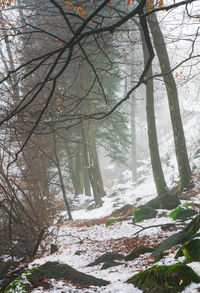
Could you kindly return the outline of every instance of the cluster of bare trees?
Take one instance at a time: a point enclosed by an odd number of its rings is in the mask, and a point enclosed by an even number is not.
[[[167,94],[173,130],[176,154],[180,178],[179,192],[191,185],[191,174],[180,113],[177,89],[164,38],[157,17],[157,13],[184,7],[191,18],[193,14],[188,5],[196,0],[182,1],[166,5],[159,1],[155,3],[142,0],[138,2],[124,1],[62,1],[58,0],[28,1],[17,0],[6,2],[0,14],[1,36],[1,46],[0,53],[2,64],[0,71],[1,113],[0,123],[2,140],[0,153],[1,157],[0,182],[1,238],[4,238],[11,255],[34,255],[37,251],[39,244],[45,236],[46,229],[52,223],[53,211],[62,205],[67,209],[68,219],[72,219],[68,193],[72,193],[76,196],[83,193],[93,197],[97,206],[102,206],[102,198],[105,194],[99,159],[98,145],[105,149],[112,160],[125,163],[130,142],[127,136],[128,124],[121,107],[143,83],[146,87],[146,110],[148,129],[149,147],[154,179],[159,197],[169,192],[162,169],[159,153],[154,110],[154,91],[153,87],[154,77],[163,78]],[[126,48],[123,42],[124,33],[129,47],[128,52],[141,43],[144,63],[137,69],[131,70],[132,74],[130,89],[123,96],[121,88],[127,73],[123,60],[126,53]],[[198,58],[193,54],[198,36],[198,32],[191,38],[191,50],[187,58],[183,59],[180,65],[192,58]],[[156,53],[160,66],[160,73],[155,76],[152,63]],[[134,30],[139,32],[141,38],[135,38]]]

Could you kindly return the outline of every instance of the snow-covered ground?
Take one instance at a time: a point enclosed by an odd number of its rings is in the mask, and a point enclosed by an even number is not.
[[[122,176],[122,180],[123,184],[116,184],[112,189],[107,191],[107,195],[103,199],[103,206],[92,210],[88,210],[84,207],[84,203],[88,202],[88,196],[80,195],[82,208],[72,211],[74,222],[68,221],[66,213],[62,212],[63,219],[60,225],[55,224],[51,229],[52,233],[49,238],[49,243],[47,246],[48,250],[51,243],[58,245],[58,251],[51,255],[49,250],[29,264],[29,267],[37,266],[49,261],[56,261],[67,264],[80,271],[109,281],[111,283],[105,287],[78,288],[69,283],[62,281],[50,280],[51,286],[48,290],[41,287],[34,289],[32,293],[52,292],[50,293],[77,292],[97,292],[112,293],[119,292],[123,293],[142,292],[125,281],[136,273],[153,265],[153,260],[148,253],[141,256],[135,260],[127,262],[121,260],[121,265],[104,270],[101,269],[102,264],[92,267],[87,267],[87,265],[105,252],[116,251],[126,255],[131,249],[131,243],[149,245],[160,242],[168,236],[176,232],[168,231],[163,232],[160,227],[154,227],[142,230],[139,234],[137,234],[142,228],[133,224],[131,220],[116,223],[106,228],[105,221],[99,222],[95,220],[108,215],[116,208],[129,204],[136,206],[145,203],[156,196],[156,191],[151,172],[150,164],[149,160],[141,163],[138,172],[143,182],[137,186],[130,182],[130,172],[126,171]],[[172,137],[167,136],[162,138],[160,151],[167,183],[170,188],[177,184],[178,175],[174,152],[173,141]],[[198,147],[198,140],[200,136],[199,116],[197,115],[188,122],[185,128],[188,147],[191,165],[193,169],[196,188],[199,188],[199,183],[195,176],[200,173],[200,158],[194,156],[195,151]],[[160,209],[156,219],[146,220],[138,224],[144,227],[154,226],[167,223],[173,223],[172,219],[168,217],[169,211]],[[184,262],[184,257],[174,260],[175,250],[170,250],[166,258],[157,264],[172,264],[178,261]],[[200,284],[192,284],[183,291],[184,293],[199,292]],[[199,263],[191,263],[187,265],[190,265],[200,277],[200,268]],[[200,203],[200,193],[188,200],[191,202]]]

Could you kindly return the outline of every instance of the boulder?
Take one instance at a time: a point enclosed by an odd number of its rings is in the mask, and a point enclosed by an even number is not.
[[[116,260],[121,260],[125,258],[124,255],[123,255],[119,253],[113,252],[109,252],[107,253],[106,253],[97,258],[95,261],[87,265],[88,266],[94,266],[99,264],[103,262],[106,262]]]
[[[197,214],[197,210],[196,212],[195,210],[190,208],[187,206],[182,205],[182,206],[180,205],[176,207],[169,215],[172,219],[176,220],[179,219],[186,220],[188,218],[193,216]]]
[[[102,280],[104,279],[99,279],[90,275],[80,272],[76,270],[70,266],[66,264],[61,264],[57,262],[51,262],[49,261],[39,267],[35,270],[33,272],[28,278],[28,279],[32,284],[34,287],[43,286],[44,288],[48,288],[49,287],[48,283],[44,282],[44,280],[53,278],[56,279],[61,279],[72,282],[72,283],[87,286],[93,285],[98,286],[104,286],[108,284],[108,281]]]
[[[139,257],[139,255],[151,252],[155,250],[155,248],[143,246],[139,246],[135,248],[126,256],[125,255],[125,260],[128,261],[134,260],[135,258]]]
[[[184,243],[178,251],[175,257],[176,260],[179,257],[184,255],[188,263],[191,262],[200,261],[200,239],[192,239],[192,240],[185,243]]]
[[[107,269],[114,266],[118,266],[122,264],[120,262],[112,261],[108,261],[106,262],[102,265],[101,270]]]
[[[141,205],[139,206],[135,209],[133,213],[134,217],[134,219],[136,223],[144,220],[147,219],[155,218],[157,214],[157,211],[154,209],[146,205]]]
[[[151,200],[144,205],[146,205],[150,207],[155,209],[159,209],[160,207],[160,205],[159,198],[157,197]]]
[[[165,193],[167,194],[162,195],[160,198],[160,208],[170,210],[172,210],[182,203],[180,202],[179,198],[176,195]]]
[[[132,284],[140,289],[145,293],[159,293],[157,292],[164,293],[174,293],[183,291],[185,287],[189,285],[193,282],[195,283],[199,283],[200,279],[197,274],[193,270],[193,269],[184,264],[179,263],[169,266],[160,266],[156,265],[144,271],[142,271],[130,278],[127,282]]]

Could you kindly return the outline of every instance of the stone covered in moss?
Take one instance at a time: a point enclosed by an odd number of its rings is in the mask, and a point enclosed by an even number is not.
[[[187,262],[200,261],[200,239],[194,239],[192,240],[187,242],[183,244],[181,248],[178,251],[175,257],[176,258],[180,257],[180,256],[184,255],[187,261]]]
[[[48,284],[42,280],[46,279],[61,279],[72,282],[72,283],[87,286],[93,285],[98,286],[106,286],[108,283],[108,281],[94,277],[76,270],[70,266],[66,264],[61,264],[57,262],[51,262],[49,261],[39,267],[33,272],[29,278],[29,280],[33,285],[35,287],[42,286],[47,289]]]
[[[28,291],[28,286],[31,284],[27,282],[27,281],[31,275],[35,270],[38,270],[35,268],[31,269],[26,271],[21,275],[11,282],[6,288],[4,292],[5,293],[14,293],[12,292],[19,293],[27,293]]]
[[[163,209],[172,210],[176,208],[177,206],[181,204],[180,200],[179,200],[178,196],[177,196],[173,194],[168,193],[161,195],[160,200],[160,208]]]
[[[139,257],[139,255],[147,253],[154,251],[154,248],[150,247],[143,246],[139,246],[137,247],[130,252],[125,258],[126,261],[134,260],[135,258]]]
[[[139,206],[135,209],[133,215],[134,213],[134,218],[135,222],[139,222],[143,220],[148,219],[155,218],[157,214],[157,211],[154,209],[148,206],[144,205],[141,205]]]
[[[125,218],[120,217],[118,218],[107,218],[106,220],[106,224],[105,222],[106,226],[107,227],[116,222],[121,221]]]
[[[176,207],[169,215],[172,219],[177,220],[175,219],[180,219],[184,220],[195,215],[196,214],[198,213],[194,210],[188,207],[188,205],[180,205]]]
[[[116,252],[108,252],[100,256],[94,261],[88,264],[87,266],[94,266],[104,262],[110,262],[116,260],[121,260],[125,258],[124,255],[121,254]]]
[[[121,265],[121,263],[120,262],[112,261],[108,261],[106,262],[102,265],[101,270],[108,269],[108,268]]]
[[[131,277],[127,282],[133,284],[140,289],[145,293],[173,293],[180,292],[187,286],[193,282],[195,283],[199,283],[200,279],[196,273],[191,268],[184,264],[179,263],[169,266],[160,266],[156,265]]]

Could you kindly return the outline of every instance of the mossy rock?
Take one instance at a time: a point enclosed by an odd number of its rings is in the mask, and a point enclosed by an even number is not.
[[[106,262],[102,265],[101,270],[108,269],[108,268],[121,265],[121,263],[120,262],[112,261],[108,261]]]
[[[5,262],[1,262],[0,265],[0,279],[4,278],[6,274],[12,266],[13,263],[12,260],[9,260]]]
[[[30,285],[31,285],[27,280],[29,281],[29,277],[31,276],[33,272],[37,270],[37,268],[33,268],[29,270],[27,270],[14,280],[9,284],[7,286],[4,291],[4,293],[25,293],[29,292]]]
[[[140,289],[145,293],[172,293],[181,292],[185,287],[189,285],[193,282],[195,283],[199,283],[200,279],[196,273],[191,268],[184,264],[179,263],[169,266],[160,266],[156,265],[131,277],[127,282],[132,284]]]
[[[184,220],[195,215],[196,214],[198,213],[195,210],[188,208],[188,205],[180,205],[176,207],[169,215],[171,218],[175,220],[180,219]]]
[[[141,205],[139,206],[135,209],[133,213],[135,222],[139,222],[144,220],[147,219],[155,218],[157,214],[157,211],[154,209],[148,206],[144,205]]]
[[[173,194],[165,193],[167,194],[163,194],[160,198],[160,208],[163,209],[172,210],[176,208],[177,206],[181,204],[180,200],[179,200],[178,196],[177,196]]]
[[[93,285],[98,286],[106,286],[108,283],[108,281],[94,277],[90,275],[80,272],[74,269],[70,266],[66,264],[61,264],[57,262],[50,262],[50,261],[46,263],[37,268],[38,269],[34,271],[29,278],[29,280],[33,285],[34,287],[43,286],[45,289],[49,285],[42,280],[47,279],[53,279],[51,278],[57,279],[61,279],[72,282],[72,283],[87,286]]]
[[[130,216],[131,214],[132,216],[133,206],[129,204],[127,204],[125,205],[120,208],[118,208],[112,211],[111,215],[114,216],[118,215],[117,216],[127,215],[127,211],[128,212]]]
[[[134,260],[135,258],[139,257],[139,255],[151,252],[155,250],[155,248],[143,246],[139,246],[137,247],[130,252],[126,257],[125,255],[125,260],[128,261]]]
[[[193,261],[195,262],[200,261],[200,239],[194,239],[192,240],[187,242],[183,244],[176,254],[175,256],[175,260],[176,259],[181,256],[185,256],[186,259],[188,263]]]
[[[149,201],[144,205],[146,205],[154,209],[159,209],[160,208],[160,204],[159,199],[158,197],[155,198]]]
[[[106,227],[107,227],[116,222],[118,222],[124,220],[124,218],[120,217],[118,218],[107,218],[105,223]]]
[[[88,266],[94,266],[104,262],[112,261],[117,260],[121,260],[125,258],[124,255],[121,254],[116,252],[109,252],[107,253],[106,253],[97,258],[95,261],[87,265]]]

